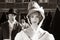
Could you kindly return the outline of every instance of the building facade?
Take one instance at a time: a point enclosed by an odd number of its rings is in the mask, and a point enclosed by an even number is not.
[[[60,1],[58,0],[0,0],[0,13],[3,12],[7,12],[9,8],[12,8],[16,10],[18,9],[19,13],[18,11],[18,18],[16,19],[20,20],[20,16],[25,14],[26,15],[27,14],[27,10],[28,4],[30,1],[36,1],[40,4],[39,5],[43,6],[43,7],[46,13],[47,12],[51,11],[53,14],[51,15],[53,15],[57,7],[57,5],[60,6]]]

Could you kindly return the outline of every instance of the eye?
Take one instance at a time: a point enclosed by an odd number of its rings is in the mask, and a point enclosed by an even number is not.
[[[36,18],[39,18],[39,16],[36,16]]]
[[[35,17],[31,15],[30,18],[31,18]]]

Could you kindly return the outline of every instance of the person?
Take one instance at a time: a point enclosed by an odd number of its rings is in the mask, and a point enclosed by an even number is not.
[[[28,11],[27,18],[30,25],[30,27],[21,31],[22,32],[17,33],[16,38],[15,36],[15,40],[54,40],[54,36],[48,32],[42,29],[41,26],[43,22],[43,21],[45,18],[44,13],[44,9],[38,5],[38,3],[34,1],[33,1],[29,3],[28,6]]]
[[[21,19],[21,23],[22,29],[25,29],[29,27],[29,25],[30,24],[26,23],[25,19]]]
[[[2,31],[0,34],[2,34],[2,40],[14,40],[16,34],[21,31],[22,27],[21,27],[19,22],[17,22],[15,18],[16,18],[17,14],[14,10],[15,9],[9,9],[8,13],[7,11],[8,20],[9,21],[7,21],[3,23],[2,23],[0,27],[1,27]]]

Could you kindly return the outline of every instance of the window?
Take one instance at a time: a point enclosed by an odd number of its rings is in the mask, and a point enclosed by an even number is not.
[[[39,0],[39,3],[48,3],[50,1],[48,0]]]
[[[15,3],[15,0],[5,0],[6,3]]]

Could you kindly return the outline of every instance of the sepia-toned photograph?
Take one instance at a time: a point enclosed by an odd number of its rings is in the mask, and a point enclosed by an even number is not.
[[[0,40],[60,40],[60,0],[0,0]]]

